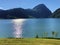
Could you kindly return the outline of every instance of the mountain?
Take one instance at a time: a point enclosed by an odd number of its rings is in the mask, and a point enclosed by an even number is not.
[[[6,14],[5,16],[5,10],[0,9],[0,18],[5,18]]]
[[[37,14],[38,18],[48,18],[52,13],[44,4],[40,4],[33,8],[34,11],[36,11],[38,15]]]
[[[29,17],[25,14],[26,12],[24,9],[20,8],[13,8],[15,9],[6,10],[7,14],[10,18],[27,18]]]
[[[60,18],[60,8],[58,8],[52,15],[51,17],[54,18]]]
[[[12,19],[25,18],[47,18],[52,14],[50,10],[43,4],[40,4],[36,6],[32,9],[27,9],[19,8],[15,8],[7,10],[0,10],[0,18],[5,19]]]
[[[27,18],[28,16],[24,13],[26,13],[24,9],[20,8],[13,8],[15,9],[11,9],[2,11],[0,9],[0,18],[7,19],[11,19],[22,18]]]

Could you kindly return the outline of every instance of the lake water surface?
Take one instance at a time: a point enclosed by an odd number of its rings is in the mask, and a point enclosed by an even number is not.
[[[52,36],[51,32],[54,31],[58,33],[58,36],[56,36],[60,38],[60,19],[57,19],[53,18],[55,19],[51,18],[46,19],[48,18],[42,18],[40,19],[0,19],[0,38],[14,37],[18,38],[21,37],[28,38],[35,37],[37,35],[40,37],[42,37],[44,32],[47,32],[49,34],[46,36],[51,37]]]

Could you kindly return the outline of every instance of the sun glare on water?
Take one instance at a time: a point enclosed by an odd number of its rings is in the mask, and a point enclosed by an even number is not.
[[[14,34],[13,32],[14,37],[18,38],[22,37],[22,28],[23,22],[27,19],[14,19],[16,20],[12,20],[14,25],[13,24],[14,30]]]

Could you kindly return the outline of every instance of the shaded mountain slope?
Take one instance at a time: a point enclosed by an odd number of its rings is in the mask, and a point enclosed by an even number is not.
[[[36,6],[32,9],[27,9],[19,8],[15,8],[7,10],[0,10],[0,18],[5,19],[12,19],[25,18],[47,18],[52,14],[50,10],[43,4],[40,4]]]
[[[60,8],[58,8],[52,15],[51,17],[54,18],[60,18]]]
[[[44,4],[40,4],[38,5],[32,9],[38,13],[38,16],[37,14],[38,18],[48,18],[52,13]]]

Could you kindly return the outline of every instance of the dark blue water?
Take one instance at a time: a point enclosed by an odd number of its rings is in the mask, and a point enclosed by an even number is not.
[[[31,37],[35,37],[37,35],[40,37],[44,36],[44,33],[48,33],[47,36],[50,37],[52,36],[52,31],[57,32],[59,34],[56,36],[60,38],[60,19],[55,19],[49,18],[51,19],[16,19],[4,20],[0,20],[0,38],[13,37],[17,37],[17,38],[21,37],[25,37],[23,38],[28,37],[26,38]]]

